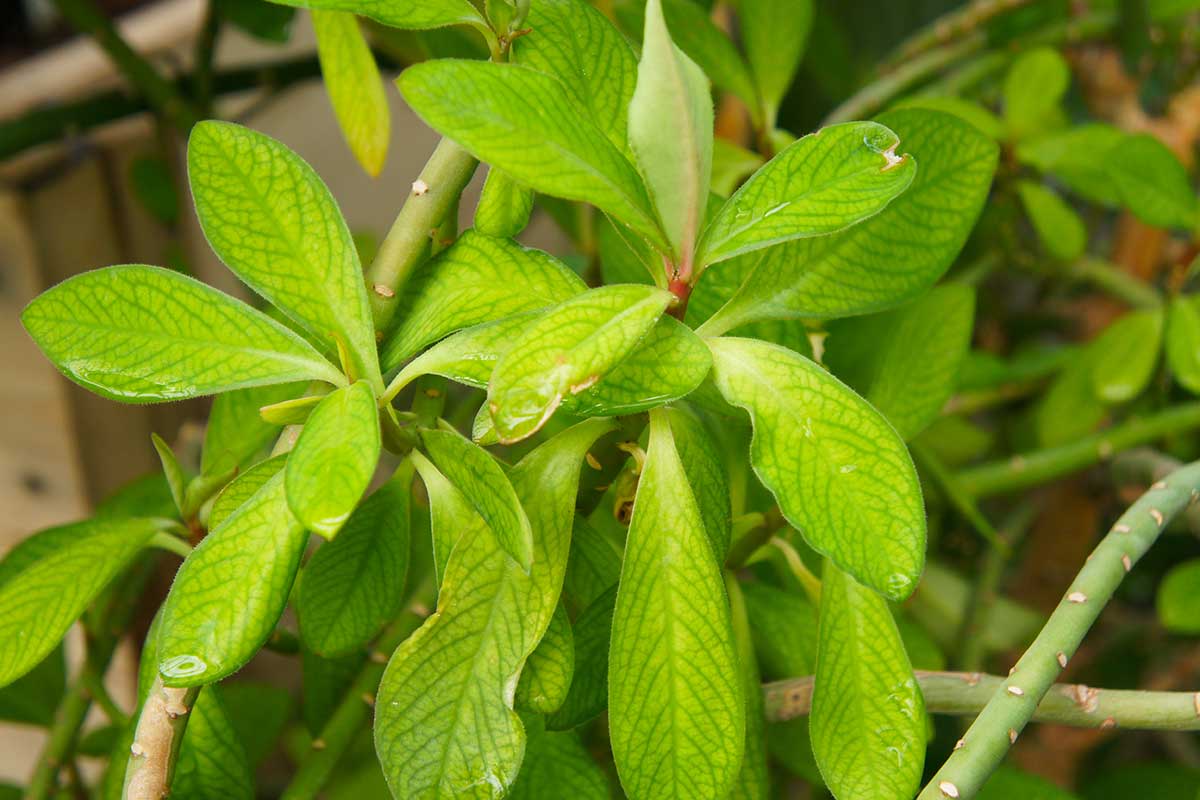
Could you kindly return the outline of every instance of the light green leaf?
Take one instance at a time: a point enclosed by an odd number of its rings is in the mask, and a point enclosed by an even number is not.
[[[587,285],[563,263],[542,251],[525,248],[513,242],[467,230],[452,246],[421,268],[410,283],[402,307],[406,310],[382,347],[385,369],[392,370],[425,346],[458,329],[553,305],[583,292]]]
[[[686,326],[673,318],[664,316],[659,319],[633,351],[601,378],[598,383],[582,392],[565,398],[562,406],[572,413],[584,416],[610,416],[632,414],[687,396],[705,379],[711,366],[711,357],[703,341]]]
[[[1142,133],[1125,138],[1106,158],[1107,172],[1119,195],[1123,204],[1142,220],[1153,226],[1193,229],[1197,221],[1197,206],[1196,195],[1184,166],[1169,148],[1150,134]]]
[[[1072,260],[1082,255],[1087,243],[1087,231],[1081,218],[1058,194],[1039,183],[1023,180],[1018,182],[1017,187],[1021,201],[1039,239],[1048,253],[1059,260]]]
[[[748,252],[795,239],[823,236],[849,227],[878,213],[911,185],[919,169],[912,156],[896,154],[896,147],[907,147],[892,130],[874,122],[854,122],[831,126],[797,140],[760,169],[722,206],[705,227],[697,258],[704,266]]]
[[[284,468],[287,460],[287,454],[280,454],[256,464],[222,489],[215,498],[209,513],[207,523],[210,530],[216,529],[246,502],[256,494],[267,482]]]
[[[814,15],[813,0],[737,0],[743,47],[748,57],[764,110],[764,127],[769,130],[773,128],[778,108],[794,78],[805,50]]]
[[[1064,57],[1056,50],[1050,47],[1040,47],[1025,52],[1018,57],[1006,75],[1003,88],[1004,114],[1010,135],[1017,140],[1040,132],[1053,123],[1059,111],[1059,106],[1070,84],[1070,69]]]
[[[910,800],[920,787],[925,752],[926,724],[923,698],[886,602],[827,561],[822,580],[818,652],[810,725],[813,752],[827,785],[836,797],[881,800]]]
[[[222,394],[214,399],[206,427],[201,456],[201,473],[208,476],[225,475],[248,466],[280,432],[280,426],[266,422],[260,416],[260,408],[301,396],[305,388],[301,382],[243,389]]]
[[[660,0],[650,0],[646,5],[643,44],[637,82],[629,109],[629,141],[678,265],[691,266],[696,238],[703,220],[710,182],[713,132],[713,105],[707,78],[698,66],[674,45],[667,29]]]
[[[890,107],[895,109],[908,108],[920,108],[948,113],[958,117],[970,123],[986,136],[997,141],[1003,140],[1005,132],[1003,122],[987,108],[977,102],[956,96],[948,95],[919,95],[905,98]]]
[[[155,534],[165,527],[161,520],[126,518],[122,519],[97,519],[49,529],[32,537],[13,550],[0,564],[0,607],[5,611],[0,616],[0,687],[8,685],[33,669],[50,653],[93,600],[130,562]]]
[[[1200,633],[1200,559],[1193,559],[1174,566],[1168,573],[1158,588],[1157,597],[1157,608],[1160,621],[1167,630],[1177,633],[1192,634]]]
[[[806,597],[765,584],[756,582],[744,584],[742,588],[751,625],[750,629],[764,677],[774,680],[813,674],[816,662],[818,621],[817,610]]]
[[[731,508],[725,456],[700,418],[682,408],[670,407],[664,410],[669,421],[674,442],[701,515],[716,561],[723,564],[730,543]]]
[[[1200,394],[1200,311],[1191,297],[1177,297],[1172,300],[1168,310],[1166,323],[1166,357],[1171,370],[1179,384],[1193,394]]]
[[[328,392],[311,394],[284,400],[257,408],[259,420],[272,426],[278,428],[285,425],[301,425],[305,423],[313,410],[324,398]]]
[[[528,225],[534,202],[534,193],[502,173],[494,169],[489,169],[475,213],[474,220],[475,229],[486,235],[501,238],[515,237]]]
[[[466,536],[493,536],[486,523],[471,506],[466,497],[426,458],[418,451],[413,451],[411,457],[424,485],[429,498],[432,551],[436,582],[441,586],[448,558],[458,540]]]
[[[766,727],[761,678],[756,660],[749,619],[737,579],[732,574],[726,573],[726,584],[730,601],[732,623],[745,700],[745,744],[742,764],[729,796],[730,800],[767,800],[770,790],[766,746]]]
[[[288,509],[283,473],[278,472],[207,535],[181,566],[161,611],[161,632],[158,645],[158,669],[168,686],[193,686],[212,683],[234,672],[249,661],[270,636],[284,610],[307,540],[307,533]],[[231,486],[253,475],[252,471]]]
[[[307,8],[349,12],[370,18],[389,26],[408,29],[430,29],[460,24],[476,26],[486,25],[486,21],[469,0],[270,0],[281,4]]]
[[[723,198],[729,197],[746,177],[763,165],[764,160],[761,155],[718,137],[714,141],[711,186],[711,191]]]
[[[175,800],[205,800],[218,797],[230,800],[252,800],[255,796],[253,776],[245,749],[231,723],[217,686],[207,686],[199,694],[191,710],[181,745],[170,795]]]
[[[470,327],[448,336],[408,363],[389,384],[385,397],[389,399],[418,377],[428,374],[440,375],[466,385],[481,388],[486,386],[497,361],[510,347],[512,342],[543,314],[539,311],[531,311]]]
[[[297,603],[301,638],[308,649],[324,657],[336,657],[356,651],[399,614],[403,600],[410,548],[410,506],[412,467],[408,465],[401,468],[391,480],[367,498],[353,513],[336,539],[319,547],[305,566],[300,580]]]
[[[1073,191],[1088,199],[1107,205],[1118,205],[1120,198],[1108,175],[1109,156],[1127,135],[1115,127],[1098,123],[1091,123],[1048,134],[1020,144],[1016,150],[1018,160],[1039,170],[1052,174]]]
[[[926,530],[921,491],[910,456],[896,432],[872,406],[815,363],[781,347],[749,339],[718,338],[708,341],[714,355],[713,381],[727,402],[749,411],[754,428],[750,458],[756,474],[777,499],[783,513],[816,551],[828,556],[867,585],[891,599],[902,600],[913,591],[923,568]]]
[[[572,679],[566,697],[557,710],[546,719],[547,728],[554,730],[568,730],[582,725],[598,716],[608,704],[608,657],[617,587],[615,581],[583,609],[577,617],[572,628],[574,647]],[[581,534],[577,527],[572,550],[574,559],[574,542]],[[619,573],[620,565],[618,561],[615,567]]]
[[[236,124],[208,120],[195,125],[189,136],[187,158],[189,180],[199,220],[212,249],[239,278],[325,344],[328,353],[345,348],[356,376],[381,385],[373,324],[358,256],[349,230],[329,190],[308,164],[282,143]]]
[[[707,12],[700,6],[688,0],[663,0],[663,11],[673,40],[684,53],[701,68],[714,85],[737,96],[756,119],[760,112],[756,87],[748,67],[732,41],[715,25]]]
[[[1044,447],[1051,447],[1069,442],[1093,430],[1105,416],[1105,406],[1093,388],[1093,370],[1099,351],[1090,345],[1074,357],[1059,374],[1042,396],[1034,410],[1034,423],[1039,444]]]
[[[554,797],[576,800],[608,800],[611,795],[604,773],[585,748],[576,733],[547,731],[539,718],[532,718],[525,724],[528,739],[519,777],[506,797],[510,800],[543,800]]]
[[[987,196],[998,157],[997,145],[961,119],[941,112],[909,109],[885,113],[878,120],[897,133],[905,149],[921,166],[910,188],[877,215],[848,229],[830,235],[798,240],[706,271],[700,285],[731,266],[741,273],[716,279],[742,285],[730,301],[701,329],[710,336],[755,320],[840,317],[882,310],[919,295],[949,268],[963,246]]]
[[[23,676],[10,683],[0,690],[0,721],[28,724],[49,728],[54,724],[56,712],[66,689],[66,668],[63,648],[57,645],[39,663]]]
[[[594,385],[638,345],[673,298],[669,292],[646,286],[618,285],[594,289],[560,304],[534,322],[499,360],[490,380],[487,404],[500,441],[506,443],[518,441],[534,433],[542,427],[567,394],[578,394]]]
[[[1097,398],[1108,404],[1127,402],[1140,394],[1150,382],[1157,364],[1162,340],[1163,314],[1161,308],[1126,314],[1107,328],[1088,348],[1095,353],[1092,363],[1092,386]]]
[[[623,221],[662,250],[668,250],[640,176],[622,151],[587,116],[577,113],[568,92],[556,78],[524,66],[444,59],[410,66],[397,81],[407,102],[432,128],[453,140],[476,156],[540,193],[589,203]]]
[[[381,439],[376,399],[369,386],[361,381],[327,395],[309,416],[288,460],[286,470],[287,500],[292,512],[305,528],[331,540],[349,517],[371,480],[379,458]]]
[[[461,492],[475,512],[482,517],[495,536],[501,548],[512,557],[525,572],[529,572],[533,555],[533,534],[529,520],[506,474],[499,464],[490,454],[452,430],[427,430],[421,432],[421,440],[426,453],[439,470]]]
[[[312,18],[323,79],[342,132],[351,150],[364,170],[373,177],[378,176],[385,163],[390,135],[390,116],[382,78],[374,58],[353,14],[343,11],[313,10]]]
[[[700,512],[674,444],[666,411],[656,410],[650,413],[650,440],[634,506],[614,614],[609,663],[609,708],[612,749],[621,783],[631,800],[662,797],[725,797],[742,761],[746,709],[723,582]]]
[[[437,612],[394,653],[380,686],[375,723],[376,747],[393,796],[415,799],[455,796],[499,796],[510,788],[517,775],[525,743],[524,727],[512,709],[512,696],[522,666],[544,634],[557,605],[567,558],[579,471],[585,453],[598,437],[613,429],[610,423],[590,420],[565,431],[527,455],[509,474],[535,533],[531,574],[526,575],[499,547],[493,536],[480,535],[482,521],[461,536],[447,561]]]
[[[559,603],[548,627],[537,647],[530,655],[521,674],[515,695],[515,707],[520,710],[545,715],[555,712],[563,705],[571,685],[574,671],[575,648],[572,629],[564,607]]]
[[[71,380],[98,394],[122,402],[139,403],[183,399],[246,387],[308,379],[344,383],[339,372],[299,336],[243,303],[179,273],[149,266],[124,265],[83,273],[61,283],[37,297],[21,314],[22,323],[46,356]]]
[[[938,417],[942,408],[957,386],[958,373],[969,348],[973,326],[975,302],[973,290],[968,286],[951,283],[936,288],[923,297],[894,310],[871,316],[839,321],[830,325],[823,358],[832,371],[862,394],[896,429],[903,440],[910,441]]]
[[[533,32],[514,41],[512,51],[513,62],[541,71],[558,78],[573,104],[623,152],[627,151],[627,115],[637,76],[637,61],[625,37],[598,9],[580,0],[538,0],[531,3],[527,25]]]
[[[185,503],[185,496],[188,478],[170,446],[160,437],[156,433],[151,433],[151,441],[161,463],[164,476],[177,510],[182,513]]]

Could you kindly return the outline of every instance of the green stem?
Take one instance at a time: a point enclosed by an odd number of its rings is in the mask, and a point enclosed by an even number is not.
[[[1075,278],[1090,283],[1136,308],[1157,308],[1163,305],[1162,295],[1152,287],[1115,265],[1101,259],[1093,258],[1085,258],[1070,266],[1069,275]]]
[[[128,715],[116,704],[104,683],[103,677],[90,669],[84,669],[80,676],[79,683],[89,694],[92,699],[101,709],[111,724],[123,728],[129,721]]]
[[[60,703],[47,741],[31,779],[23,796],[24,800],[44,800],[52,795],[56,785],[58,772],[73,751],[78,734],[91,705],[91,696],[83,681],[77,681]]]
[[[1000,538],[995,529],[979,509],[971,493],[966,490],[959,478],[951,472],[932,450],[916,443],[910,443],[910,450],[918,463],[960,514],[994,550],[999,551],[1007,556],[1010,550],[1008,545]]]
[[[379,636],[374,649],[356,678],[301,762],[297,771],[281,797],[285,800],[317,797],[339,761],[346,752],[356,736],[364,730],[374,704],[374,699],[391,653],[423,623],[423,618],[411,612],[407,612]]]
[[[1197,694],[1190,692],[1162,692],[1097,689],[1081,685],[1054,684],[1037,706],[1032,721],[1086,728],[1103,728],[1112,725],[1124,729],[1192,731],[1200,730],[1200,716],[1196,711]],[[977,673],[916,671],[915,675],[921,688],[927,710],[936,714],[969,716],[977,714],[1007,681],[1002,677]],[[769,683],[763,687],[767,720],[775,722],[790,720],[810,713],[813,680],[811,676]]]
[[[884,71],[889,71],[902,63],[935,47],[946,44],[957,37],[974,32],[992,18],[1029,4],[1033,0],[1009,0],[1005,3],[994,0],[974,0],[962,8],[951,11],[937,18],[902,42],[880,67]]]
[[[771,539],[770,544],[780,551],[789,569],[800,584],[805,594],[813,605],[819,607],[821,595],[821,581],[807,566],[791,543],[780,537],[776,536]]]
[[[366,274],[376,331],[384,332],[388,329],[407,279],[430,251],[431,236],[445,218],[472,176],[477,165],[475,158],[449,139],[442,139],[421,172]]]
[[[202,687],[175,688],[163,686],[161,676],[157,676],[140,711],[127,765],[122,800],[159,800],[169,795],[178,755],[191,710]]]
[[[221,15],[217,0],[208,0],[203,24],[195,45],[194,54],[194,70],[192,78],[192,88],[194,99],[198,113],[206,117],[212,115],[213,83],[213,71],[216,46],[221,30]]]
[[[135,89],[146,98],[150,105],[182,132],[187,132],[201,117],[171,81],[164,78],[152,65],[129,46],[102,10],[91,0],[53,0],[63,16],[78,32],[91,36]]]
[[[962,747],[957,748],[919,796],[920,800],[974,797],[1031,718],[1044,697],[1126,575],[1160,535],[1168,522],[1193,502],[1200,490],[1200,462],[1183,468],[1150,488],[1122,517],[1092,553],[1039,634],[965,734]],[[1117,725],[1116,717],[1099,717],[1102,725]],[[1197,712],[1193,694],[1192,717]]]
[[[1013,492],[1043,484],[1108,459],[1117,453],[1155,441],[1163,437],[1200,427],[1200,403],[1193,402],[1172,407],[1148,416],[1131,420],[1065,445],[1015,456],[1001,461],[987,463],[961,471],[956,478],[962,489],[976,499],[992,495]]]

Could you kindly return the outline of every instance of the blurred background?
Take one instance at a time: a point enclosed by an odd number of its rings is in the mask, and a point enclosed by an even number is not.
[[[198,448],[207,402],[127,407],[99,399],[59,377],[18,324],[19,311],[36,293],[78,272],[115,263],[148,263],[175,267],[245,298],[245,292],[209,251],[190,205],[182,159],[189,119],[210,116],[241,122],[283,141],[310,162],[331,188],[365,253],[373,251],[437,140],[388,84],[392,121],[387,161],[378,177],[367,176],[346,147],[321,82],[309,14],[254,0],[6,0],[0,4],[0,483],[0,552],[39,528],[81,517],[114,490],[159,468],[149,435],[155,431],[184,454]],[[802,64],[780,110],[777,128],[802,136],[830,119],[866,118],[915,96],[975,118],[980,126],[996,124],[1009,66],[1026,50],[1046,44],[1065,55],[1072,77],[1060,112],[1073,121],[1093,120],[1157,138],[1191,171],[1200,134],[1200,2],[1185,0],[818,0]],[[1194,232],[1169,232],[1124,209],[1080,208],[1092,260],[1050,252],[1011,192],[997,191],[959,265],[981,289],[974,343],[982,351],[1011,354],[1020,340],[1089,341],[1135,302],[1141,285],[1183,286],[1197,253]],[[1146,735],[1126,755],[1133,768],[1105,776],[1105,733],[1040,727],[1015,752],[1020,765],[1092,800],[1135,797],[1195,800],[1200,782],[1200,746],[1194,736]],[[1057,485],[1032,524],[1032,552],[1015,568],[1007,594],[1022,602],[1011,623],[1026,625],[1055,601],[1121,497],[1085,478]],[[363,23],[386,78],[423,58],[484,53],[470,31],[401,32]],[[1172,642],[1172,657],[1140,672],[1161,639],[1136,641],[1127,662],[1103,663],[1110,683],[1184,689],[1200,678],[1200,651],[1193,642]],[[994,425],[941,431],[947,460],[1020,450],[1030,443],[1001,425],[999,444]],[[41,727],[0,722],[0,781],[22,782],[42,744]],[[544,204],[521,239],[583,264],[590,256],[553,204]],[[720,94],[717,133],[732,146],[770,150],[733,94]],[[637,0],[595,0],[636,39],[641,11]],[[132,646],[112,672],[114,697],[128,704],[132,693]],[[695,5],[721,31],[737,27],[731,4],[696,0]],[[1011,400],[1022,401],[1053,378],[1053,369],[1032,367]],[[188,113],[169,113],[153,87],[187,98]],[[1005,143],[1000,177],[1019,175],[1013,140]],[[943,543],[967,563],[978,553],[950,535]],[[1116,636],[1138,639],[1137,603]],[[1191,553],[1166,548],[1163,564]],[[0,719],[21,719],[10,709],[0,699]],[[1196,454],[1195,441],[1180,443],[1181,455]],[[466,199],[461,210],[467,225],[475,202]],[[970,107],[950,107],[956,97],[970,97]],[[482,169],[468,197],[477,196]],[[253,668],[270,671],[270,658]]]

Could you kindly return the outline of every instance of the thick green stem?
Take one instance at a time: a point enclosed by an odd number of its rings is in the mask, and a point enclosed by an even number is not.
[[[301,762],[297,771],[282,796],[283,800],[296,800],[316,797],[355,738],[367,725],[377,691],[389,658],[394,651],[425,619],[409,611],[389,627],[380,637],[362,669]]]
[[[1200,694],[1189,692],[1159,692],[1100,689],[1074,684],[1055,684],[1037,706],[1032,721],[1086,728],[1116,727],[1130,729],[1191,731],[1200,730]],[[969,672],[941,672],[915,671],[928,711],[935,714],[971,716],[978,713],[1007,681],[998,676]],[[813,678],[809,676],[764,684],[766,717],[771,721],[784,721],[810,714]]]
[[[186,132],[200,119],[200,115],[170,81],[165,78],[147,61],[128,45],[105,14],[90,0],[53,0],[63,16],[77,31],[91,36],[135,89],[146,98],[149,104],[182,132]]]
[[[957,477],[959,486],[974,498],[1013,492],[1040,485],[1108,459],[1117,453],[1153,442],[1165,436],[1200,428],[1200,403],[1189,403],[1172,407],[1145,417],[1133,419],[1065,445],[1015,456],[1001,461],[987,463],[961,471]]]
[[[201,687],[176,688],[164,686],[160,676],[156,678],[139,713],[134,737],[126,770],[122,800],[159,800],[169,795],[178,755],[189,717]]]
[[[1060,603],[1034,641],[970,727],[959,746],[919,796],[920,800],[974,797],[1005,756],[1015,739],[1029,722],[1056,678],[1074,653],[1126,574],[1156,540],[1168,522],[1190,505],[1200,493],[1200,462],[1185,467],[1152,486],[1119,520],[1091,554]],[[1110,727],[1119,724],[1116,717],[1099,717],[1102,726]],[[1193,694],[1192,715],[1196,717],[1198,711]]]
[[[388,329],[407,279],[429,253],[433,234],[454,205],[473,174],[477,164],[475,158],[450,140],[442,139],[420,174],[366,274],[376,331],[383,332]]]

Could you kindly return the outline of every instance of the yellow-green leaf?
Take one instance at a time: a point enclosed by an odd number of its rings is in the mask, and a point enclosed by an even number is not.
[[[354,14],[342,11],[313,10],[312,18],[323,79],[342,132],[356,159],[369,175],[378,176],[384,166],[390,135],[390,119],[383,81],[373,55],[359,27]]]
[[[1183,387],[1194,394],[1200,394],[1200,313],[1192,297],[1175,297],[1169,307],[1166,324],[1166,354],[1168,363],[1175,378]]]

